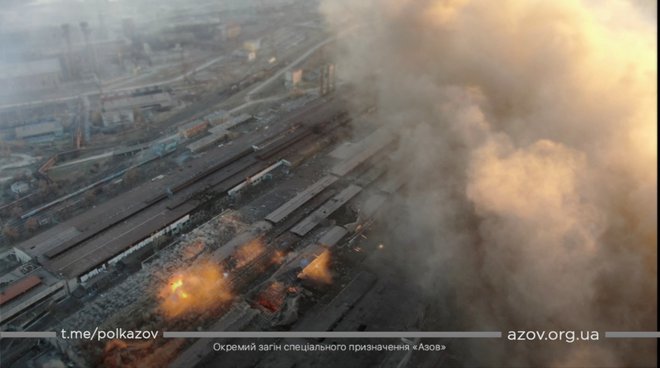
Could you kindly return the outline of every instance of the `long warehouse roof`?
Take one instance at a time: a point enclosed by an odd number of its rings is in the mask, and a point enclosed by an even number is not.
[[[4,290],[0,294],[0,305],[3,305],[8,302],[30,290],[35,287],[41,283],[41,279],[37,275],[32,275],[23,278],[11,284]]]

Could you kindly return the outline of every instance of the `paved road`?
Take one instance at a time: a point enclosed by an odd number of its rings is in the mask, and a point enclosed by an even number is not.
[[[199,72],[221,61],[226,58],[226,55],[221,55],[206,62],[193,69],[179,75],[166,80],[156,82],[152,82],[139,85],[134,85],[126,87],[120,88],[115,88],[109,90],[112,92],[116,92],[127,91],[144,88],[156,86],[160,86],[172,84],[180,81],[187,77]],[[118,84],[119,85],[125,85],[135,81],[135,79],[127,81],[125,81]]]

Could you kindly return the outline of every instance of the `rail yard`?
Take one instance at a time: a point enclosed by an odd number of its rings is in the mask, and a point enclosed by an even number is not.
[[[657,338],[657,93],[657,5],[637,0],[486,1],[404,0],[7,0],[0,7],[0,368],[222,368],[657,367]]]
[[[146,86],[131,87],[128,79],[117,92],[106,92],[99,98],[105,118],[125,121],[99,130],[91,123],[98,96],[89,93],[73,106],[79,114],[72,131],[73,148],[53,150],[52,146],[35,146],[47,154],[40,160],[25,161],[19,181],[31,189],[4,204],[7,221],[3,241],[11,245],[4,252],[0,325],[10,331],[126,329],[236,331],[319,331],[405,328],[418,325],[423,317],[422,302],[414,290],[401,289],[385,259],[391,259],[383,240],[369,239],[369,233],[406,183],[406,174],[389,169],[389,162],[396,159],[398,140],[393,128],[379,125],[375,103],[355,106],[350,82],[337,87],[333,61],[327,57],[332,47],[332,37],[306,36],[290,42],[303,44],[282,65],[272,56],[261,71],[237,79],[219,92],[205,85],[175,78],[167,81],[176,89]],[[98,341],[75,339],[1,341],[3,360],[16,367],[63,363],[70,366],[139,367],[163,367],[214,366],[225,358],[212,349],[213,340],[201,339],[170,339],[161,334],[146,342],[117,338]],[[230,366],[259,366],[313,364],[314,356],[262,354],[231,358]],[[406,314],[389,327],[366,317],[361,312],[378,304],[391,304],[403,295],[411,301],[383,311],[381,319]],[[150,105],[151,123],[126,125],[125,119],[137,119],[137,114],[124,112],[132,104]],[[271,45],[247,40],[243,50],[267,57],[265,49],[285,42],[281,39]],[[383,357],[367,353],[357,359],[345,358],[348,366],[383,363]],[[188,102],[179,98],[182,90],[205,95],[200,100]],[[223,62],[215,59],[196,69],[211,68]],[[45,194],[32,190],[34,179],[40,183]],[[234,38],[240,27],[228,22]],[[66,182],[69,190],[52,190]],[[132,134],[143,138],[120,141]],[[44,104],[64,108],[60,101]],[[222,47],[241,45],[231,40]],[[391,355],[390,360],[410,359]],[[302,81],[303,72],[312,77]],[[301,343],[284,339],[280,343]]]
[[[373,120],[373,108],[349,115],[345,101],[336,95],[317,99],[273,121],[206,150],[183,167],[135,187],[16,246],[54,276],[62,278],[61,289],[73,295],[48,307],[49,311],[27,320],[21,311],[2,315],[12,324],[23,323],[23,327],[65,329],[121,324],[127,327],[147,326],[157,330],[204,328],[219,330],[231,325],[233,329],[332,330],[342,319],[347,324],[359,303],[380,303],[381,295],[368,297],[371,292],[388,287],[385,272],[383,281],[376,275],[384,270],[369,270],[370,252],[382,252],[383,244],[368,244],[366,234],[393,195],[405,185],[405,176],[387,170],[386,164],[396,150],[396,135]],[[52,346],[77,365],[132,366],[205,366],[207,360],[216,362],[208,341],[157,339],[144,345],[114,340],[104,343],[69,340]],[[269,366],[270,355],[254,355],[243,364]],[[206,275],[203,282],[214,286],[201,292],[194,284],[199,274]],[[354,119],[360,120],[360,129],[353,129]],[[410,323],[421,317],[419,309]],[[351,329],[364,329],[363,322]],[[329,309],[319,317],[318,309]],[[127,315],[133,316],[128,324],[124,321]]]

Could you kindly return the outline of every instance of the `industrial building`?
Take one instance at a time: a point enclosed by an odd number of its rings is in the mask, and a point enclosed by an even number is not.
[[[324,260],[351,249],[349,246],[386,204],[388,196],[377,190],[373,183],[381,182],[369,167],[380,160],[374,147],[385,149],[390,142],[380,131],[374,137],[368,136],[352,145],[361,158],[356,164],[351,158],[330,160],[326,169],[330,170],[335,166],[352,167],[343,177],[329,174],[308,185],[298,186],[299,194],[291,193],[284,198],[276,196],[272,191],[265,193],[247,208],[258,212],[251,223],[241,222],[236,211],[225,211],[189,233],[175,247],[183,253],[144,264],[142,269],[124,285],[110,291],[101,300],[61,323],[57,328],[70,328],[74,326],[100,324],[109,318],[116,318],[106,309],[119,310],[135,305],[150,305],[141,294],[149,284],[145,279],[157,269],[182,270],[210,260],[222,266],[235,293],[241,296],[234,301],[219,304],[212,320],[191,320],[195,325],[204,324],[210,331],[285,328],[294,331],[316,331],[339,330],[336,324],[355,320],[355,313],[360,311],[362,303],[376,304],[384,299],[378,296],[388,284],[370,271],[358,269],[353,271],[329,270],[320,280],[316,274],[307,275],[308,267],[315,267]],[[168,364],[173,367],[194,366],[212,358],[217,359],[207,340],[197,340],[178,351]],[[228,190],[227,194],[232,197],[240,191],[249,190],[263,175],[283,164],[279,162],[266,168]],[[241,362],[240,366],[269,366],[267,353],[250,354],[250,362]],[[309,310],[298,303],[307,297],[311,301],[327,293],[333,296]],[[60,348],[79,359],[84,352],[72,341]],[[353,208],[361,214],[357,219],[336,214],[340,208]],[[363,317],[361,321],[349,330],[359,330],[360,323],[373,323]],[[160,328],[166,328],[169,322],[164,321]]]
[[[20,244],[17,249],[43,266],[39,272],[18,277],[3,289],[3,304],[12,307],[7,324],[29,326],[22,318],[41,316],[44,308],[68,293],[81,292],[105,285],[103,293],[79,309],[54,323],[53,329],[77,329],[113,323],[131,307],[141,312],[129,314],[136,324],[142,319],[157,321],[153,328],[167,330],[169,320],[151,318],[159,310],[152,305],[150,290],[160,274],[157,270],[177,271],[208,259],[227,270],[227,281],[241,298],[234,303],[221,303],[207,314],[213,318],[192,323],[209,328],[268,329],[272,326],[286,326],[294,331],[312,327],[326,330],[355,313],[364,297],[381,284],[378,277],[367,271],[331,271],[319,281],[308,269],[341,252],[386,202],[387,195],[376,188],[384,171],[373,169],[396,139],[388,130],[379,130],[344,147],[350,154],[324,151],[341,133],[349,119],[338,102],[321,99],[298,111],[290,112],[264,129],[238,136],[222,147],[213,146],[214,135],[225,134],[252,119],[249,113],[230,118],[212,128],[215,132],[188,145],[190,151],[198,151],[192,144],[204,145],[207,152],[175,172],[160,176]],[[241,221],[228,210],[195,228],[159,254],[154,253],[162,239],[175,237],[193,224],[196,210],[206,202],[202,194],[211,191],[245,207]],[[155,345],[168,351],[168,364],[172,366],[195,365],[215,356],[206,343],[192,340],[190,344],[167,350],[159,340]],[[96,350],[85,347],[86,341],[55,340],[52,346],[73,362],[84,365]],[[322,320],[298,304],[305,297],[309,303],[329,292],[329,303],[317,305],[324,313]],[[190,137],[209,128],[208,120],[200,119],[181,127],[180,132]],[[127,264],[137,264],[138,271],[116,285],[108,281]],[[281,180],[291,187],[278,195]],[[271,359],[261,354],[254,354],[253,360]],[[125,354],[125,349],[100,354]],[[311,165],[299,164],[314,159]]]
[[[45,121],[36,123],[18,126],[15,129],[15,138],[23,140],[27,140],[32,142],[49,141],[61,136],[63,133],[63,127],[58,121]]]
[[[200,134],[206,131],[209,126],[208,121],[203,119],[197,119],[179,127],[178,130],[179,134],[184,138],[190,138]]]
[[[194,121],[179,128],[179,133],[185,138],[191,138],[200,134],[208,128],[209,134],[189,144],[187,147],[192,153],[197,153],[210,147],[224,140],[230,136],[233,128],[250,121],[253,117],[245,113],[238,116],[232,117],[225,111],[217,111],[200,119]]]
[[[0,265],[2,266],[0,280],[0,327],[9,323],[17,327],[25,327],[37,318],[45,313],[49,304],[66,296],[65,282],[40,266],[25,253],[19,249],[15,248],[0,254]],[[14,320],[18,314],[22,314],[19,321]],[[32,313],[25,314],[29,309]]]
[[[211,133],[211,134],[201,138],[190,144],[186,147],[193,153],[197,153],[211,146],[220,142],[228,137],[228,132],[223,129],[219,131]]]
[[[148,111],[153,110],[160,111],[169,109],[177,105],[170,93],[158,87],[152,87],[116,93],[101,95],[101,115],[104,127],[113,127],[131,124],[135,121],[135,111]]]
[[[298,86],[302,80],[303,76],[303,70],[301,69],[297,69],[295,70],[287,71],[285,74],[285,86],[290,89],[292,89]]]
[[[657,37],[657,29],[627,12],[638,6],[615,7],[632,27],[604,27],[591,1],[557,5],[452,7],[447,27],[447,9],[420,0],[412,6],[338,6],[330,0],[125,1],[111,0],[7,1],[0,12],[0,232],[0,367],[31,368],[98,367],[107,368],[336,368],[435,368],[480,366],[492,356],[505,366],[653,366],[656,360],[655,304],[644,298],[653,292],[651,247],[626,257],[618,269],[607,257],[623,254],[619,240],[655,240],[655,231],[645,222],[648,205],[639,201],[653,185],[636,185],[646,175],[616,181],[589,196],[594,150],[584,150],[588,175],[567,165],[577,184],[565,191],[578,204],[559,209],[595,221],[601,257],[576,257],[577,276],[588,258],[608,262],[575,285],[598,286],[577,294],[545,272],[556,264],[542,258],[549,251],[571,254],[575,247],[551,247],[554,240],[580,245],[584,220],[570,227],[539,215],[528,220],[509,208],[482,208],[503,191],[488,185],[511,180],[504,192],[513,199],[522,190],[526,201],[544,203],[549,191],[524,192],[531,184],[517,170],[541,181],[554,173],[537,169],[535,151],[511,164],[511,152],[525,151],[531,128],[566,130],[570,124],[547,125],[543,119],[518,132],[520,118],[549,116],[535,110],[567,111],[559,122],[604,117],[574,103],[567,109],[542,102],[585,101],[614,99],[579,98],[591,89],[571,90],[573,78],[561,78],[518,102],[519,92],[535,83],[510,84],[513,75],[548,77],[544,52],[569,48],[583,27],[593,36],[621,34],[642,56],[655,49],[644,40]],[[537,41],[548,47],[529,47],[519,54],[457,42],[497,24],[502,10],[508,25],[531,25],[493,34],[497,40]],[[599,46],[578,58],[552,57],[553,72],[595,70],[582,67],[605,55],[611,37],[577,37],[587,46]],[[582,325],[603,339],[574,344],[558,329],[565,307],[587,306],[566,323],[594,317]],[[606,86],[638,88],[649,71],[645,62],[615,69]],[[506,331],[528,320],[559,340],[512,343]],[[504,140],[506,152],[481,165],[482,138],[472,142],[473,135]],[[460,121],[465,112],[489,120],[466,132]],[[539,246],[517,258],[505,247],[532,241]],[[627,168],[621,159],[613,167],[597,166],[610,179]],[[605,147],[617,153],[637,141],[624,138]],[[576,142],[573,134],[549,134],[558,145]],[[625,270],[634,270],[634,290],[625,286]],[[538,237],[527,224],[548,225]],[[590,216],[599,209],[610,210],[612,216]],[[515,312],[537,309],[538,318]],[[546,290],[561,297],[546,303]],[[447,70],[467,71],[445,79]],[[517,71],[499,77],[493,70]],[[512,120],[503,130],[494,123]],[[626,196],[628,186],[638,191]]]
[[[133,109],[116,109],[112,110],[104,111],[101,114],[102,119],[104,127],[112,127],[132,124],[135,120],[134,112]]]
[[[165,109],[173,107],[175,102],[169,92],[163,90],[157,87],[153,87],[124,92],[106,94],[101,97],[102,109],[106,111],[134,109]]]
[[[74,145],[71,155],[54,166],[55,158],[43,164],[43,180],[31,190],[35,191],[50,179],[76,172],[99,176],[73,184],[75,189],[18,210],[15,215],[22,223],[40,224],[42,218],[51,219],[47,225],[16,241],[7,262],[0,261],[0,325],[5,329],[43,331],[131,326],[156,330],[303,330],[310,327],[328,330],[354,319],[361,302],[371,294],[384,283],[376,271],[364,269],[356,243],[405,181],[382,166],[398,143],[395,134],[377,129],[378,123],[370,121],[364,129],[354,130],[347,102],[334,94],[334,68],[317,49],[328,43],[327,34],[317,28],[298,2],[257,3],[254,8],[199,15],[182,12],[163,28],[156,22],[122,21],[126,38],[121,41],[102,41],[96,37],[97,23],[82,21],[79,28],[62,25],[59,36],[70,34],[59,51],[64,72],[60,80],[93,84],[94,91],[70,99],[65,107],[72,115],[63,129],[48,125],[10,129],[24,140],[54,137],[71,131],[73,139],[48,146],[50,157],[61,157],[58,145]],[[205,342],[194,339],[156,339],[138,347],[129,342],[52,339],[34,349],[39,358],[28,361],[29,341],[10,351],[8,361],[35,365],[48,354],[71,366],[204,366],[217,357]],[[228,289],[216,289],[211,276],[203,280],[213,299],[229,290],[227,299],[216,300],[198,314],[187,311],[173,320],[160,304],[161,288],[180,285],[169,279],[206,265],[218,270]],[[267,367],[273,358],[267,354],[254,354],[236,366]],[[272,24],[255,23],[255,12],[274,17]],[[321,76],[322,81],[306,81],[304,69]],[[131,124],[146,111],[149,124]],[[338,154],[335,148],[347,139],[354,141]],[[249,64],[230,56],[248,57]],[[127,342],[130,348],[113,347]]]

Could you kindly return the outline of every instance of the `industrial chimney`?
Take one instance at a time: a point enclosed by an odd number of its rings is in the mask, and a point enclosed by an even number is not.
[[[93,47],[90,42],[91,30],[87,22],[83,21],[80,24],[81,31],[84,37],[88,63],[93,73],[97,74],[97,67],[95,51]]]
[[[62,34],[64,39],[66,43],[65,66],[66,72],[68,78],[73,78],[75,73],[74,74],[73,67],[71,51],[71,42],[70,25],[67,23],[61,25]]]

